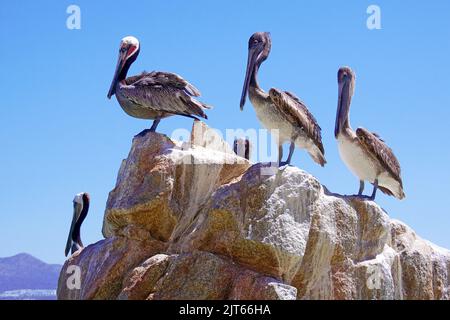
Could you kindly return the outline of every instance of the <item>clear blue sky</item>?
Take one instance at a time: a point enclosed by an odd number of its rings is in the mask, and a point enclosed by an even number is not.
[[[208,124],[219,129],[260,127],[249,101],[243,113],[239,112],[239,101],[246,64],[248,38],[254,31],[271,31],[273,44],[271,55],[259,73],[262,88],[276,87],[295,92],[306,102],[322,127],[328,165],[323,169],[312,162],[305,152],[296,150],[294,164],[312,173],[333,192],[354,193],[358,188],[358,182],[340,160],[333,134],[337,99],[336,72],[341,65],[350,65],[357,74],[356,94],[353,100],[351,118],[353,127],[362,126],[380,133],[394,150],[401,163],[407,199],[402,202],[379,193],[377,201],[391,216],[407,223],[421,236],[445,247],[450,247],[450,210],[448,205],[450,174],[449,128],[450,104],[450,2],[445,0],[419,3],[414,1],[226,1],[121,1],[68,1],[6,1],[0,9],[1,65],[0,139],[1,143],[0,172],[0,256],[8,256],[20,252],[28,252],[49,262],[64,262],[63,251],[72,213],[72,200],[75,192],[89,191],[92,198],[91,211],[81,231],[86,245],[100,239],[103,214],[108,193],[114,186],[119,165],[128,152],[133,135],[150,126],[150,122],[127,117],[115,100],[107,101],[106,94],[114,71],[120,38],[134,34],[141,42],[141,54],[129,73],[138,73],[145,69],[176,72],[197,86],[203,93],[202,100],[214,106]],[[67,30],[66,25],[66,8],[74,2],[82,9],[82,30]],[[373,3],[381,6],[382,30],[368,30],[366,8]],[[173,117],[162,122],[158,131],[170,134],[174,128],[190,128],[191,120]]]

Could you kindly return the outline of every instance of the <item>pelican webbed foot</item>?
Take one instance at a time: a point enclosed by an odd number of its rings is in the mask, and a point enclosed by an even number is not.
[[[376,196],[376,192],[378,188],[378,180],[377,178],[373,184],[373,186],[374,186],[372,194],[370,196],[364,195],[362,194],[364,190],[364,181],[361,180],[360,183],[360,187],[358,193],[359,194],[349,195],[348,196],[348,197],[352,197],[362,199],[360,200],[365,200],[374,201]]]
[[[289,150],[289,154],[287,160],[285,161],[281,161],[283,155],[283,151],[281,143],[280,142],[279,149],[279,160],[278,158],[279,167],[285,166],[286,165],[290,165],[291,163],[292,158],[294,150],[295,150],[295,143],[293,142],[291,142]]]

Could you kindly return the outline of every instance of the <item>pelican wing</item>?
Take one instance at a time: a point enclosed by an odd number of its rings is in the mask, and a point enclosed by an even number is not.
[[[123,87],[123,94],[130,100],[139,105],[156,109],[163,112],[187,116],[199,116],[207,119],[207,117],[203,110],[211,107],[192,98],[200,95],[199,90],[178,75],[171,73],[154,71],[150,73],[144,72],[139,75],[130,77],[125,80],[126,86]]]
[[[399,182],[402,187],[401,170],[400,165],[398,160],[394,154],[391,148],[387,146],[385,142],[382,140],[378,134],[369,132],[369,131],[363,128],[357,128],[356,133],[357,137],[363,146],[373,157],[377,159],[384,168]]]
[[[324,155],[324,149],[321,134],[321,129],[316,120],[302,101],[297,96],[290,92],[279,90],[272,87],[268,92],[273,104],[278,110],[282,114],[287,118],[289,122],[295,124],[303,130]]]
[[[192,96],[197,97],[201,95],[200,91],[194,86],[178,75],[173,73],[153,71],[152,73],[144,72],[140,75],[135,76],[127,78],[126,81],[129,84],[148,86],[155,85],[162,85],[171,87],[183,90],[188,94]]]

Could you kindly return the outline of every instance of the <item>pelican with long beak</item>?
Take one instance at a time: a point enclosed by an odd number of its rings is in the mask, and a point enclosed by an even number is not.
[[[80,232],[81,226],[88,213],[90,201],[89,193],[84,192],[76,195],[73,201],[73,215],[69,233],[65,250],[65,255],[66,257],[71,249],[71,254],[72,254],[84,247],[81,239]]]
[[[204,109],[211,108],[193,98],[200,96],[200,91],[177,74],[165,72],[143,72],[142,74],[126,78],[131,65],[138,57],[140,50],[140,43],[135,37],[129,36],[121,39],[118,61],[110,88],[107,97],[110,99],[114,94],[122,108],[128,115],[137,118],[154,120],[150,131],[154,132],[162,118],[174,115],[178,115],[193,118],[201,117],[207,119]]]
[[[401,175],[401,170],[399,162],[393,152],[377,134],[360,127],[354,132],[350,125],[349,115],[351,100],[354,92],[355,82],[355,73],[348,67],[341,67],[338,72],[338,103],[335,127],[335,137],[338,142],[339,153],[343,161],[352,173],[360,179],[360,185],[358,196],[374,200],[378,188],[384,193],[395,197],[402,200],[405,196]],[[364,186],[365,181],[372,183],[374,187],[371,197],[363,196]]]
[[[242,112],[246,100],[247,92],[253,105],[259,120],[265,128],[278,133],[278,161],[279,165],[290,164],[294,150],[296,146],[306,150],[316,163],[322,166],[326,163],[321,135],[321,129],[316,120],[302,101],[292,93],[271,88],[267,94],[258,84],[257,77],[258,71],[261,65],[268,57],[271,49],[271,38],[269,33],[265,32],[257,32],[250,37],[248,45],[248,58],[246,74],[241,97],[240,106]],[[290,142],[290,147],[289,154],[286,161],[282,162],[283,152],[283,142]]]

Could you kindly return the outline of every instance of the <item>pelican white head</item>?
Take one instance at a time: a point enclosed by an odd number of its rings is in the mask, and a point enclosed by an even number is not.
[[[73,200],[73,202],[78,204],[83,205],[83,197],[84,193],[80,193],[76,194]]]
[[[139,43],[138,39],[133,36],[125,36],[127,37],[122,38],[121,42],[121,46],[124,45],[132,45],[138,47],[139,47]]]
[[[112,82],[107,96],[109,99],[115,94],[116,88],[117,83],[125,79],[127,73],[130,66],[136,59],[139,53],[140,45],[138,39],[132,36],[127,36],[121,39],[120,45],[118,61],[116,67]]]

